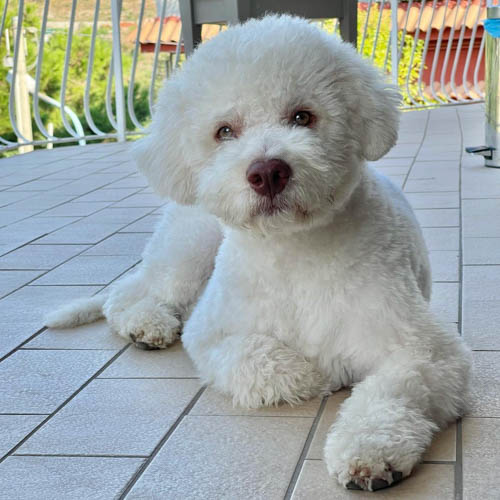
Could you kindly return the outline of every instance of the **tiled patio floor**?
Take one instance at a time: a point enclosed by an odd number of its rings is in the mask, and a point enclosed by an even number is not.
[[[444,321],[456,325],[474,351],[475,377],[472,409],[466,419],[439,435],[412,477],[395,488],[374,494],[344,491],[327,476],[321,453],[324,436],[346,391],[332,395],[327,401],[312,401],[297,408],[283,407],[252,412],[232,408],[228,400],[201,386],[180,344],[161,352],[143,352],[110,335],[104,321],[69,331],[53,331],[42,328],[43,313],[73,298],[94,294],[136,266],[142,249],[153,229],[161,204],[136,172],[125,146],[112,144],[41,151],[0,161],[0,499],[91,499],[95,498],[174,499],[333,499],[354,498],[431,499],[499,499],[500,446],[500,170],[483,168],[481,158],[462,155],[464,146],[483,143],[483,107],[476,105],[404,114],[399,144],[376,165],[407,193],[423,228],[431,253],[435,281],[433,307]]]

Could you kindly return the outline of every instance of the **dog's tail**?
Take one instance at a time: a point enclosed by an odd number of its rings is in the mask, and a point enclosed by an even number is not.
[[[77,299],[46,315],[44,321],[45,325],[51,328],[67,328],[94,322],[100,319],[104,318],[103,306],[107,298],[107,294],[100,294],[93,297]]]

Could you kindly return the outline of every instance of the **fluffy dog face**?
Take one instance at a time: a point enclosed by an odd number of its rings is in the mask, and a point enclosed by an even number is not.
[[[397,92],[386,85],[377,71],[359,57],[351,46],[321,31],[304,20],[287,16],[270,16],[231,28],[199,47],[177,74],[166,83],[161,93],[149,135],[136,147],[139,166],[157,192],[181,203],[201,205],[228,225],[265,231],[295,231],[327,222],[346,202],[359,180],[364,159],[376,160],[392,147],[397,137]]]

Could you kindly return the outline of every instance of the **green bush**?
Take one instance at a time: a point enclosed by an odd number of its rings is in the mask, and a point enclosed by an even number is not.
[[[73,34],[71,53],[65,98],[65,104],[77,114],[86,135],[94,135],[85,118],[83,101],[91,39],[91,28],[83,28]],[[95,125],[105,133],[114,131],[108,119],[105,105],[107,80],[112,50],[111,29],[100,29],[96,37],[93,68],[89,99],[89,108]],[[68,30],[58,30],[49,34],[45,42],[39,91],[60,102],[60,95]],[[10,86],[6,79],[8,68],[2,62],[6,54],[5,43],[3,38],[0,47],[0,135],[8,140],[17,141],[16,137],[12,130],[8,109]],[[54,135],[61,137],[69,136],[64,127],[59,109],[39,100],[41,119],[46,128],[50,121],[54,126]],[[149,118],[148,89],[136,82],[134,86],[134,107],[137,119],[144,124]],[[26,3],[23,26],[36,28],[38,37],[40,24],[36,5]],[[27,66],[33,65],[36,59],[37,45],[35,36],[27,34]],[[124,76],[129,74],[132,60],[131,54],[124,51],[122,56]],[[11,31],[12,16],[17,15],[16,9],[9,7],[5,26]],[[32,120],[33,134],[35,140],[46,139]],[[135,128],[127,114],[127,128],[131,130]],[[35,75],[35,67],[27,71],[33,78]],[[4,0],[0,0],[0,16],[3,9]],[[113,114],[115,110],[113,95],[112,102]],[[73,126],[72,122],[67,115],[68,122]],[[125,96],[129,92],[126,85]]]
[[[392,67],[390,52],[386,63],[386,55],[387,47],[390,42],[391,26],[390,9],[383,9],[379,32],[377,39],[376,33],[379,20],[380,6],[373,3],[369,16],[364,43],[362,48],[362,39],[368,13],[366,10],[358,9],[358,21],[357,46],[363,57],[371,59],[375,43],[375,50],[373,60],[374,65],[384,70],[384,66],[389,75]],[[401,90],[404,105],[413,105],[411,98],[418,103],[422,101],[418,91],[418,80],[419,70],[422,64],[422,58],[424,47],[424,40],[418,40],[412,62],[411,56],[415,43],[414,37],[406,34],[398,70],[398,83]],[[334,27],[333,21],[328,21],[323,25],[328,32],[333,33]],[[398,32],[398,47],[401,43],[402,33]],[[406,84],[408,77],[408,87]]]

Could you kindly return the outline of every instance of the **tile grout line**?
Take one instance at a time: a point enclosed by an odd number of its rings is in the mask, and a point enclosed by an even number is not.
[[[24,350],[23,346],[30,342],[35,338],[42,333],[47,330],[47,327],[44,325],[37,331],[6,354],[0,358],[0,363],[13,354],[18,351],[22,349]],[[96,292],[92,297],[102,292],[117,280],[121,278],[125,274],[138,265],[139,261],[125,270],[117,276],[109,283],[107,285],[103,285],[101,289]],[[37,285],[40,286],[97,286],[95,285]],[[95,349],[98,350],[115,350],[113,349]],[[76,350],[74,349],[59,349],[62,350]],[[47,350],[58,350],[48,348]]]
[[[190,411],[199,399],[207,387],[203,385],[198,391],[163,437],[160,440],[153,451],[140,467],[136,471],[132,477],[129,480],[117,498],[120,500],[124,500],[130,491],[147,469],[148,467],[180,424],[185,417]]]
[[[74,392],[65,400],[58,407],[33,429],[20,441],[7,452],[4,456],[0,457],[0,464],[15,453],[24,443],[53,417],[72,400],[107,368],[124,352],[129,348],[131,344],[128,344],[121,349],[89,378]]]
[[[313,421],[302,450],[291,478],[287,489],[284,496],[284,500],[289,500],[293,493],[305,460],[320,421],[325,409],[328,398],[328,396],[324,396],[322,400],[316,416]]]
[[[15,453],[10,456],[21,457],[29,457],[52,458],[58,457],[63,458],[138,458],[143,459],[148,458],[148,455],[130,455],[126,454],[122,455],[102,454],[47,454],[37,453]]]
[[[406,195],[405,188],[412,170],[412,169],[416,162],[416,159],[421,150],[426,137],[430,119],[430,111],[427,111],[427,114],[425,123],[425,127],[423,133],[422,138],[413,158],[413,160],[410,165],[408,171],[402,184],[401,189]]]
[[[463,340],[463,311],[462,307],[463,295],[463,226],[462,203],[462,176],[463,136],[463,128],[458,109],[455,112],[459,126],[460,136],[460,142],[462,154],[460,157],[458,165],[459,187],[459,218],[460,222],[459,231],[459,286],[458,309],[458,331]],[[462,452],[462,422],[461,418],[457,421],[456,432],[456,453],[455,476],[455,500],[463,500],[463,475]]]

